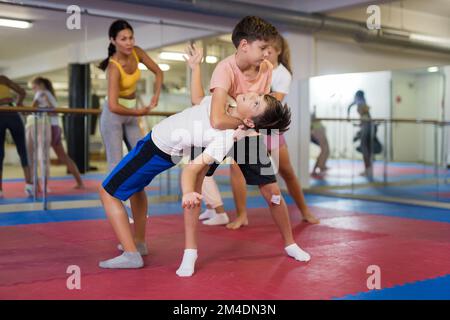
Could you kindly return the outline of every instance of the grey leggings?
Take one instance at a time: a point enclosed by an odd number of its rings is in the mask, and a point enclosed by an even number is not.
[[[113,113],[109,109],[108,102],[105,100],[100,120],[100,128],[101,134],[106,151],[106,155],[108,164],[108,170],[111,171],[120,161],[123,157],[122,141],[126,138],[127,142],[128,151],[135,146],[142,137],[138,124],[138,118],[135,116],[124,116]]]

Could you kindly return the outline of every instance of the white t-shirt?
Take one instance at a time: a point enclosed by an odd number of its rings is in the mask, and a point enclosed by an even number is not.
[[[57,107],[57,103],[56,99],[50,91],[46,90],[40,90],[35,93],[34,99],[33,97],[33,102],[36,101],[37,103],[37,107],[40,108],[55,108]],[[50,124],[53,125],[59,125],[59,120],[58,115],[50,115]],[[29,125],[33,123],[34,119],[33,120],[33,115],[31,115],[27,117],[27,125]],[[48,99],[50,105],[48,105],[47,100]],[[46,100],[45,96],[48,96]]]
[[[292,76],[285,66],[280,63],[274,70],[273,68],[271,87],[271,92],[278,92],[282,93],[286,95],[289,93],[290,86],[292,81]]]
[[[221,162],[233,146],[234,142],[233,135],[236,130],[218,130],[211,127],[210,120],[211,102],[212,96],[205,96],[200,103],[201,104],[186,109],[159,122],[152,130],[152,140],[158,148],[169,155],[178,156],[185,154],[189,154],[191,146],[200,147],[206,147],[204,153],[209,155],[217,161]]]

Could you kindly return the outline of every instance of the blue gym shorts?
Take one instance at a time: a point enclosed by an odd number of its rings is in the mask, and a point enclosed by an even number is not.
[[[103,188],[112,196],[123,201],[127,200],[132,195],[142,190],[159,174],[176,165],[171,156],[159,149],[152,140],[151,135],[152,132],[149,132],[146,137],[140,140],[134,148],[123,158],[102,183]]]

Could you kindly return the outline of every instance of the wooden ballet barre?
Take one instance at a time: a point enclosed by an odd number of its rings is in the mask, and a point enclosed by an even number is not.
[[[383,123],[383,122],[400,123],[410,123],[421,124],[419,123],[428,124],[432,124],[442,126],[446,126],[450,125],[450,121],[444,121],[417,119],[388,119],[374,118],[369,120],[352,118],[351,119],[341,118],[316,118],[315,121],[325,121],[346,122],[362,122],[367,121]]]
[[[70,114],[87,115],[98,115],[102,113],[102,109],[95,109],[73,108],[55,108],[51,109],[47,108],[35,108],[23,106],[18,107],[0,107],[0,112],[10,112],[33,113],[38,112]],[[440,126],[450,126],[450,121],[443,121],[420,119],[387,119],[375,118],[368,120],[361,119],[355,118],[348,119],[344,118],[316,118],[315,121],[324,121],[347,122],[360,122],[369,121],[381,123],[386,122],[397,123],[401,123],[432,124]],[[148,114],[148,116],[161,116],[168,117],[177,113],[178,112],[157,111],[153,111]]]
[[[75,114],[80,115],[98,115],[102,113],[102,109],[95,109],[73,108],[35,108],[23,106],[18,107],[0,107],[0,112],[13,112],[30,113],[34,113],[38,112],[41,113],[43,112],[50,113]],[[168,117],[176,113],[176,112],[151,111],[147,116],[161,116]]]

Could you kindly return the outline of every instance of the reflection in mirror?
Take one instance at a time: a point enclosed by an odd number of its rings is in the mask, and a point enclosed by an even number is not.
[[[311,129],[311,138],[312,142],[310,151],[312,172],[311,178],[313,191],[371,199],[399,201],[449,202],[450,188],[445,179],[448,175],[447,161],[449,124],[444,119],[444,106],[445,74],[438,68],[426,68],[422,69],[330,75],[310,79],[310,108],[313,118]],[[319,139],[321,134],[328,144],[329,158],[321,170],[315,167],[322,150]],[[370,118],[365,118],[365,109],[369,110]]]

